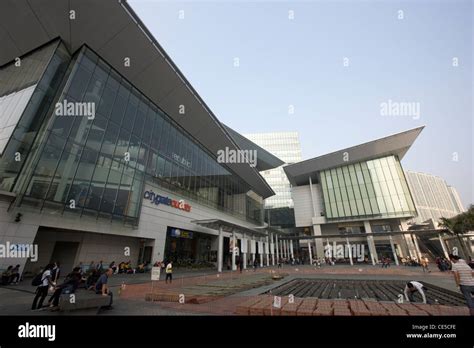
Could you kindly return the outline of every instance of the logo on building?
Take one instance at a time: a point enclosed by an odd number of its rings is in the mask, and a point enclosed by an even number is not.
[[[191,168],[192,164],[189,160],[175,153],[172,153],[172,157],[176,162],[189,168]]]
[[[191,211],[191,206],[184,201],[183,199],[179,200],[175,200],[156,194],[152,191],[145,191],[144,196],[145,199],[149,199],[153,204],[158,205],[162,204],[164,205],[171,206],[171,207],[189,212]]]

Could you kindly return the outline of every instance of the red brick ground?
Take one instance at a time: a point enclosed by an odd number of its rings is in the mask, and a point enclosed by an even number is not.
[[[184,304],[178,303],[178,296],[182,288],[187,286],[201,284],[219,280],[245,276],[246,272],[242,274],[236,272],[220,274],[175,279],[172,284],[165,284],[162,280],[153,284],[154,293],[158,293],[163,298],[156,298],[162,307],[190,313],[218,315],[289,315],[306,316],[310,315],[327,316],[387,316],[391,315],[404,316],[453,315],[469,315],[468,307],[454,307],[439,305],[407,304],[401,304],[394,302],[380,302],[372,300],[318,300],[314,298],[294,299],[294,303],[289,303],[287,297],[281,297],[281,308],[272,307],[273,299],[271,295],[263,295],[248,297],[236,295],[224,297],[213,297],[187,298]],[[323,274],[353,275],[358,274],[371,275],[420,276],[419,269],[412,269],[408,267],[394,267],[388,270],[377,267],[371,268],[343,267],[326,267],[318,269],[291,267],[287,266],[281,271],[292,275]],[[121,292],[120,299],[144,299],[151,291],[152,287],[151,283],[128,285]],[[439,272],[435,270],[429,276],[451,276],[448,274]],[[257,270],[258,273],[271,273],[269,268]]]

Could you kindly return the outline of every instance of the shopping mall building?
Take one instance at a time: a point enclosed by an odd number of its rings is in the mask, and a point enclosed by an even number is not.
[[[294,202],[295,220],[296,227],[300,232],[298,236],[293,238],[300,242],[302,257],[312,261],[316,258],[322,259],[328,257],[353,264],[359,262],[376,264],[386,257],[398,264],[399,259],[408,256],[418,260],[422,257],[448,256],[455,246],[461,250],[455,238],[446,230],[435,228],[418,230],[408,224],[418,213],[404,172],[400,162],[421,132],[423,127],[413,129],[328,154],[286,166],[284,169],[292,186],[292,198]],[[468,237],[464,237],[466,245],[472,245]]]
[[[51,0],[46,2],[4,1],[0,3],[0,242],[3,251],[24,250],[30,245],[39,247],[37,260],[17,258],[11,252],[0,257],[0,270],[16,263],[32,272],[52,260],[59,260],[66,272],[80,262],[87,264],[103,260],[104,264],[131,260],[133,265],[171,258],[181,264],[214,265],[219,271],[235,262],[234,246],[246,262],[256,260],[262,265],[274,263],[278,250],[275,246],[278,230],[267,230],[263,221],[263,201],[275,194],[258,172],[280,166],[284,162],[242,137],[232,136],[211,111],[125,1],[73,1]],[[235,161],[239,156],[222,161],[218,156],[224,149],[227,153],[249,151],[257,154],[256,161]]]

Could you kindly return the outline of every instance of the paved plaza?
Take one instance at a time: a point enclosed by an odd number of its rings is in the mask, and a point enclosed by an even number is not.
[[[462,303],[462,298],[455,284],[451,273],[433,269],[431,273],[424,273],[420,267],[393,266],[387,269],[374,266],[352,266],[338,265],[319,268],[308,266],[294,266],[286,265],[281,268],[271,267],[260,269],[218,273],[214,270],[200,271],[177,271],[171,284],[166,284],[163,279],[151,283],[149,274],[113,275],[109,283],[114,294],[114,308],[97,315],[347,315],[468,315],[468,310]],[[34,294],[34,288],[30,284],[30,280],[26,279],[22,284],[0,288],[0,305],[3,315],[44,315],[51,316],[96,314],[96,310],[81,310],[65,313],[46,310],[31,311],[30,307]],[[441,300],[429,305],[398,303],[397,294],[403,294],[403,283],[410,280],[423,281],[428,287],[428,297],[436,297]],[[370,296],[363,292],[356,298],[351,294],[332,289],[329,295],[321,290],[321,284],[331,284],[327,287],[345,284],[347,292],[347,282],[354,284],[383,284],[378,295]],[[273,306],[273,295],[281,296],[281,303],[279,308]],[[456,300],[446,302],[440,294],[442,290]],[[294,292],[295,302],[289,301],[289,292]],[[392,287],[384,288],[387,283]]]

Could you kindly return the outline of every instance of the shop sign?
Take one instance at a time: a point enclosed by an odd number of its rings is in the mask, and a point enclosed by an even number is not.
[[[183,199],[179,200],[175,200],[156,194],[152,191],[145,191],[144,196],[145,199],[149,199],[153,204],[158,205],[162,204],[170,206],[177,209],[183,210],[187,212],[191,212],[191,206],[184,201]]]
[[[180,238],[193,239],[193,232],[181,230],[177,228],[173,228],[170,233],[171,237]]]

